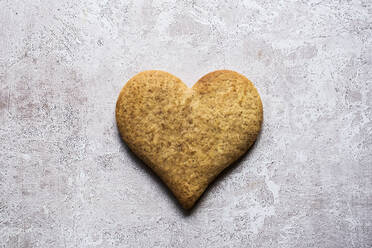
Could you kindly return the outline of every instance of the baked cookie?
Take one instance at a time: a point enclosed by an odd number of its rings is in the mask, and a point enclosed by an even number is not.
[[[226,70],[221,70],[209,73],[200,79],[192,88],[188,88],[180,79],[166,72],[153,70],[142,72],[136,75],[127,82],[121,91],[116,106],[116,115],[117,125],[122,138],[133,152],[145,162],[162,180],[171,190],[184,209],[190,209],[218,174],[244,154],[254,142],[260,130],[263,117],[263,109],[260,97],[254,85],[245,77],[237,72]]]

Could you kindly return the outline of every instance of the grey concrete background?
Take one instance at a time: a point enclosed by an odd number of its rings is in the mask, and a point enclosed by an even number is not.
[[[324,1],[320,0],[300,1],[124,1],[0,0],[0,241],[1,247],[372,247],[372,1]],[[261,135],[255,146],[244,159],[215,182],[191,213],[184,213],[158,179],[128,151],[119,138],[115,123],[114,108],[119,91],[127,80],[141,70],[160,69],[168,71],[179,77],[190,86],[207,72],[225,68],[243,73],[255,83],[263,99],[265,119]]]

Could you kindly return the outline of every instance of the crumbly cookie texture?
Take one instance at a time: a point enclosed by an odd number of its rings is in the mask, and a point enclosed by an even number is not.
[[[121,91],[116,106],[116,118],[119,131],[123,139],[132,151],[146,163],[164,182],[171,190],[184,209],[190,209],[218,174],[245,153],[254,142],[260,130],[263,117],[263,109],[261,99],[254,85],[245,77],[237,72],[226,70],[221,70],[209,73],[203,77],[190,89],[178,78],[167,72],[153,70],[142,72],[136,75],[127,82]]]

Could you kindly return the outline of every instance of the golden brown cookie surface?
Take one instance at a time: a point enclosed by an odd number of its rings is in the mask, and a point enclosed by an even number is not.
[[[138,156],[158,175],[171,190],[182,206],[186,209],[190,209],[208,186],[220,172],[231,164],[247,151],[254,142],[260,130],[263,117],[263,109],[259,94],[252,83],[244,76],[233,71],[221,70],[207,74],[203,77],[190,89],[178,78],[166,72],[160,71],[145,71],[136,75],[128,81],[121,91],[116,106],[116,118],[119,131],[123,139],[134,153]]]

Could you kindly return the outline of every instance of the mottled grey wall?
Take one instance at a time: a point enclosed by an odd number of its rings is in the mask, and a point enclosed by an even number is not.
[[[321,0],[299,1],[145,1],[99,0],[81,1],[39,0],[0,0],[0,247],[286,247],[372,247],[372,1],[325,1]],[[241,162],[218,179],[203,197],[191,214],[184,213],[166,189],[150,171],[129,152],[118,136],[114,116],[115,101],[121,88],[128,79],[140,71],[148,69],[163,69],[179,77],[190,86],[199,78],[210,71],[224,68],[239,71],[253,81],[261,94],[264,106],[264,123],[261,135],[255,146]]]

